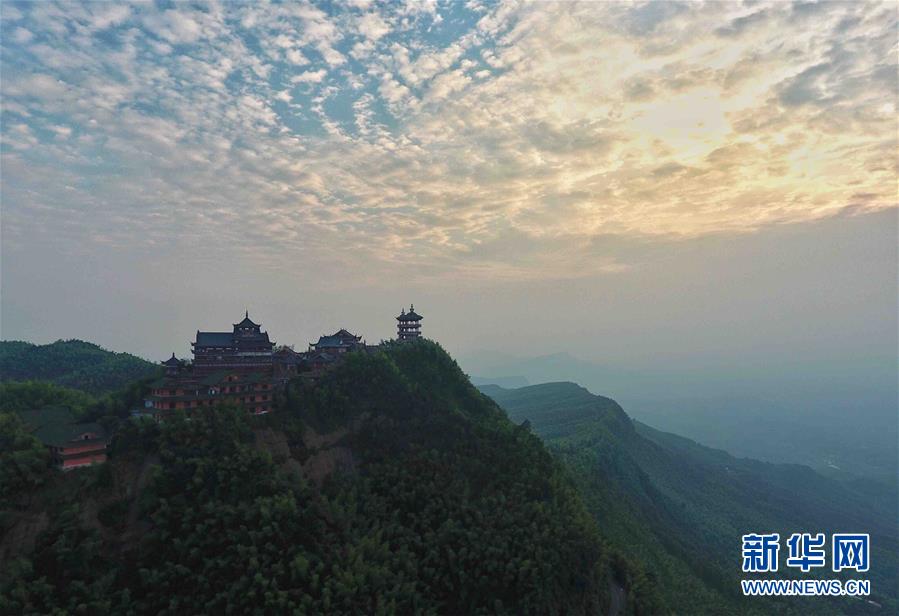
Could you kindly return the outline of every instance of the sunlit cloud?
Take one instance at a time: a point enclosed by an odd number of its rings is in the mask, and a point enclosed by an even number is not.
[[[338,263],[358,276],[411,263],[430,276],[544,278],[621,270],[627,259],[592,252],[595,238],[616,235],[648,239],[750,232],[770,225],[811,221],[841,213],[896,207],[897,8],[891,4],[828,3],[407,3],[349,2],[329,11],[309,4],[179,4],[165,10],[150,4],[5,3],[2,12],[2,185],[4,241],[11,250],[23,242],[48,241],[77,253],[99,239],[111,249],[219,253],[227,258]]]

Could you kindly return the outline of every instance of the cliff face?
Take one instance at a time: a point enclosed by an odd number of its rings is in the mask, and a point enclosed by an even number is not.
[[[226,610],[319,613],[601,613],[609,607],[613,565],[623,578],[622,563],[613,563],[572,484],[535,436],[511,422],[495,404],[472,387],[453,360],[434,343],[389,345],[376,354],[353,354],[312,388],[296,382],[285,394],[278,413],[255,419],[225,407],[158,424],[124,424],[119,428],[109,465],[67,476],[12,506],[20,522],[47,518],[31,547],[19,548],[2,582],[0,612],[212,613]],[[4,534],[14,534],[17,522],[4,516]]]

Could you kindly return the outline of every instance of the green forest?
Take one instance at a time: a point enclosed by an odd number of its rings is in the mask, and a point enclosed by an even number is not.
[[[42,375],[21,370],[24,380],[0,384],[0,614],[294,613],[299,614],[663,614],[884,614],[896,609],[896,504],[861,485],[847,485],[797,465],[776,465],[738,458],[632,421],[618,404],[571,383],[553,383],[510,390],[488,385],[476,390],[454,361],[438,344],[424,340],[410,344],[385,344],[375,353],[352,353],[317,382],[293,380],[276,401],[276,412],[254,418],[228,405],[177,416],[161,424],[129,416],[155,372],[116,388],[90,392],[36,379]],[[879,606],[857,599],[744,599],[739,593],[739,536],[748,530],[833,532],[858,529],[872,533],[872,598]],[[109,463],[64,474],[52,468],[46,448],[28,433],[15,411],[65,405],[81,420],[101,422],[113,436]],[[75,362],[72,372],[92,370]],[[102,374],[111,363],[95,362]]]
[[[514,422],[526,422],[570,473],[605,539],[647,567],[646,576],[659,593],[666,612],[689,613],[884,614],[896,611],[899,544],[895,501],[873,497],[861,487],[825,478],[804,466],[770,464],[731,456],[632,421],[614,400],[595,395],[572,383],[550,383],[511,390],[489,385],[480,387],[503,407]],[[872,535],[872,598],[881,608],[858,599],[745,599],[740,592],[740,536],[747,532],[835,532],[863,529]],[[819,575],[830,578],[839,576],[828,571]]]
[[[134,381],[160,374],[160,367],[130,354],[110,352],[97,345],[79,340],[60,340],[50,344],[40,345],[18,341],[0,341],[0,381],[20,381],[39,380],[97,395],[106,394],[125,387]]]
[[[104,419],[117,425],[110,463],[63,476],[40,465],[37,449],[13,422],[4,427],[1,467],[15,457],[22,474],[4,484],[1,555],[6,565],[0,584],[0,613],[45,614],[326,613],[593,614],[605,611],[616,579],[632,584],[628,613],[655,613],[655,592],[626,558],[606,544],[569,478],[535,435],[511,422],[491,400],[474,389],[452,359],[435,343],[386,345],[381,352],[352,354],[314,386],[292,382],[275,413],[254,418],[228,406],[195,412],[160,424],[133,420],[109,401]],[[335,456],[344,460],[336,472],[319,472]]]

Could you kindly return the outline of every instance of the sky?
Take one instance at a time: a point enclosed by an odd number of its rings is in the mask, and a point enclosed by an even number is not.
[[[195,330],[227,330],[248,311],[277,341],[301,347],[343,326],[375,341],[392,336],[399,309],[414,301],[426,334],[461,356],[492,352],[528,357],[559,352],[643,371],[674,366],[721,380],[749,372],[780,380],[791,371],[861,376],[871,366],[895,381],[897,333],[897,4],[854,2],[537,3],[423,2],[248,3],[0,3],[0,240],[0,337],[38,342],[77,337],[152,359],[188,355]]]

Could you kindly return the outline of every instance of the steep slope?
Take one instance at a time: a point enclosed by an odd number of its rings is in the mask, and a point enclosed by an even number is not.
[[[313,387],[292,383],[277,413],[256,419],[223,407],[157,425],[126,422],[120,427],[109,466],[51,479],[49,487],[32,493],[3,515],[6,570],[0,601],[1,613],[87,612],[92,613],[294,613],[596,614],[610,606],[613,564],[576,492],[537,437],[509,422],[502,410],[472,387],[451,358],[433,342],[391,345],[374,354],[353,354]],[[633,590],[629,608],[647,604],[646,594]],[[634,577],[624,564],[614,563],[622,578]],[[35,548],[11,553],[10,544]]]
[[[573,383],[551,383],[512,390],[489,386],[481,389],[504,407],[513,421],[528,423],[572,473],[603,534],[616,546],[629,549],[648,565],[670,610],[693,613],[758,610],[803,613],[864,613],[873,606],[857,600],[744,600],[738,593],[740,535],[750,532],[871,532],[876,569],[869,574],[873,582],[872,598],[887,609],[896,607],[896,568],[897,536],[895,503],[876,501],[801,466],[769,464],[731,457],[725,452],[708,449],[685,439],[633,424],[614,400],[594,395]]]
[[[94,344],[78,340],[58,341],[50,344],[40,345],[17,341],[0,341],[0,381],[46,381],[98,395],[120,389],[137,380],[151,376],[159,372],[159,367],[133,355],[108,351]]]

